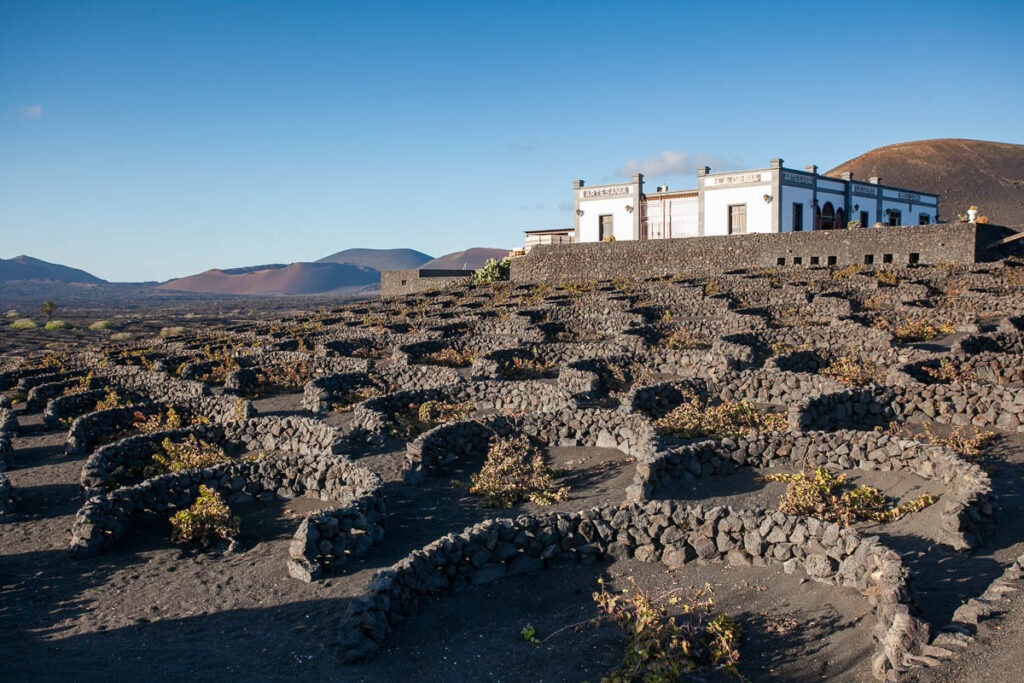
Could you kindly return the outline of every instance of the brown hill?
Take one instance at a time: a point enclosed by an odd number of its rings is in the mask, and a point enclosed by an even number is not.
[[[317,263],[337,263],[368,267],[380,271],[410,269],[419,267],[434,258],[424,253],[410,249],[385,249],[351,248],[317,260]]]
[[[852,171],[857,179],[880,176],[881,183],[940,194],[940,219],[944,221],[956,220],[957,214],[964,213],[969,206],[974,205],[995,224],[1010,226],[1024,225],[1024,145],[961,139],[935,139],[889,145],[875,149],[838,166],[825,174],[836,177],[844,171]]]
[[[487,248],[477,247],[448,254],[429,261],[418,267],[426,269],[463,270],[473,270],[481,268],[488,259],[501,259],[508,255],[508,249]]]
[[[172,280],[158,286],[159,289],[203,293],[252,295],[274,295],[317,294],[360,286],[379,285],[379,272],[373,269],[344,264],[326,263],[294,263],[287,266],[273,265],[260,270],[237,269],[233,272],[216,269],[209,270],[199,274]]]
[[[47,262],[25,255],[21,255],[8,260],[0,259],[0,281],[5,282],[14,281],[37,280],[94,284],[100,284],[106,282],[82,270],[62,265]]]

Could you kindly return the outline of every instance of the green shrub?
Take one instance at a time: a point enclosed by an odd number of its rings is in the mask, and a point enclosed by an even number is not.
[[[949,322],[938,322],[930,320],[927,315],[907,315],[891,321],[881,317],[875,321],[874,327],[889,332],[897,343],[910,343],[931,340],[941,335],[955,333],[955,327]]]
[[[900,280],[897,275],[896,275],[890,271],[884,270],[877,270],[875,273],[875,277],[880,286],[891,287],[895,287],[899,284]]]
[[[51,300],[45,300],[41,305],[40,310],[43,315],[46,316],[48,322],[52,320],[52,316],[58,308],[57,304]]]
[[[567,498],[569,487],[557,487],[555,480],[557,473],[546,465],[540,452],[524,434],[516,437],[492,439],[484,465],[479,473],[472,475],[470,493],[486,497],[485,506],[507,508],[528,499],[536,504],[545,505]]]
[[[89,329],[93,331],[115,331],[119,328],[117,324],[108,320],[98,320],[89,325]]]
[[[560,289],[572,295],[579,295],[596,291],[598,284],[596,280],[590,279],[589,280],[567,281],[560,284]]]
[[[433,400],[429,400],[420,405],[413,403],[408,406],[407,410],[396,412],[389,427],[392,434],[397,438],[407,441],[411,441],[423,433],[443,424],[465,419],[472,410],[472,405],[468,403],[449,403]]]
[[[711,340],[704,336],[693,332],[685,328],[681,327],[662,338],[657,344],[661,347],[674,350],[683,350],[706,349],[711,348]]]
[[[331,405],[332,412],[339,413],[351,412],[357,404],[370,399],[379,397],[384,395],[383,384],[373,384],[351,390],[340,396]]]
[[[679,438],[694,438],[708,436],[719,438],[744,436],[752,430],[767,432],[785,431],[788,427],[788,419],[785,414],[773,413],[762,413],[752,404],[746,401],[726,402],[713,406],[703,401],[695,395],[688,394],[683,403],[653,423],[658,433]]]
[[[844,355],[830,363],[831,364],[819,372],[823,375],[849,386],[865,386],[880,382],[880,371],[873,363],[848,355]]]
[[[193,469],[210,467],[230,460],[219,446],[197,439],[193,433],[185,441],[174,443],[167,437],[161,442],[162,452],[153,455],[154,466],[163,472],[173,473]],[[158,471],[153,474],[162,473]]]
[[[926,493],[916,499],[893,507],[889,506],[884,495],[875,487],[861,486],[844,491],[840,491],[846,481],[846,475],[833,475],[827,468],[807,466],[800,474],[773,474],[765,476],[763,480],[785,482],[789,485],[779,505],[779,510],[790,514],[814,516],[825,521],[840,523],[847,526],[857,521],[890,522],[912,512],[916,512],[934,503],[934,498]]]
[[[537,358],[527,358],[515,357],[503,365],[501,370],[503,378],[509,380],[526,380],[550,377],[557,366],[553,361],[542,361]]]
[[[27,318],[21,318],[12,322],[9,326],[12,329],[35,329],[41,327],[38,323],[31,319]]]
[[[159,333],[160,338],[165,338],[179,336],[187,334],[189,328],[181,326],[170,326],[168,327],[162,327]]]
[[[453,347],[446,347],[437,351],[426,354],[422,356],[421,361],[426,364],[443,366],[456,368],[467,367],[471,365],[474,359],[472,352],[465,350],[460,350]]]
[[[46,323],[44,329],[47,330],[64,330],[73,329],[74,327],[72,324],[65,321],[57,320],[53,320]]]
[[[144,414],[140,411],[133,412],[133,428],[140,433],[147,434],[181,428],[184,423],[181,413],[173,407],[168,407],[166,413],[162,411],[149,415]]]
[[[487,260],[482,268],[473,272],[470,281],[472,285],[479,285],[492,283],[509,280],[511,259],[506,257],[499,261],[493,258]]]
[[[864,266],[859,264],[852,264],[833,271],[832,275],[832,279],[835,280],[847,279],[864,270]]]
[[[714,614],[714,602],[710,585],[687,591],[676,589],[660,596],[652,596],[638,587],[634,579],[629,577],[630,587],[619,593],[608,592],[600,580],[601,591],[592,594],[599,610],[598,623],[610,620],[619,626],[626,635],[625,655],[622,664],[609,675],[602,679],[602,683],[667,682],[683,680],[686,674],[703,667],[721,669],[738,676],[740,626],[725,613]]]
[[[961,455],[968,457],[978,457],[997,437],[996,433],[991,431],[982,431],[979,427],[963,425],[955,428],[944,438],[935,433],[931,421],[924,425],[925,435],[930,443],[947,448]]]
[[[105,397],[98,402],[94,408],[95,411],[99,411],[117,407],[132,405],[131,401],[123,397],[114,390],[109,390]]]
[[[237,535],[239,530],[239,518],[232,517],[230,509],[217,492],[211,488],[200,485],[199,496],[189,509],[179,511],[169,520],[173,527],[172,540],[177,543],[198,543],[204,547],[208,546],[213,538],[228,540]]]
[[[957,383],[972,382],[976,380],[976,374],[960,360],[952,360],[948,358],[942,358],[937,367],[932,367],[926,366],[922,368],[923,372],[929,376],[937,383]]]

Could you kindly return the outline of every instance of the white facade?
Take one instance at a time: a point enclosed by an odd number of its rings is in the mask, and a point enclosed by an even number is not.
[[[589,242],[617,240],[631,240],[640,239],[640,219],[642,211],[642,175],[636,175],[630,183],[589,187],[585,187],[583,181],[577,181],[574,185],[574,199],[576,220],[575,231],[575,241]]]
[[[840,229],[855,221],[865,228],[881,223],[887,225],[918,225],[938,222],[939,196],[882,185],[876,177],[856,182],[850,173],[839,179],[820,175],[814,165],[801,170],[783,168],[781,159],[774,159],[768,168],[713,174],[708,167],[698,170],[698,187],[692,190],[671,191],[661,186],[654,193],[644,194],[642,175],[635,175],[630,182],[588,187],[581,179],[574,182],[575,221],[572,241],[587,242],[618,240],[670,239],[682,237]]]

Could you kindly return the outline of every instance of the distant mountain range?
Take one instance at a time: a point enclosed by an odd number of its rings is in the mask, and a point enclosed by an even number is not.
[[[294,263],[286,266],[276,265],[259,269],[239,268],[232,271],[213,269],[194,275],[172,280],[156,287],[162,290],[241,295],[289,295],[316,294],[379,285],[380,272],[375,269],[347,264],[319,263]]]
[[[445,255],[429,261],[418,267],[428,269],[453,270],[475,270],[483,267],[486,261],[490,259],[500,259],[508,255],[508,250],[504,249],[477,247]]]
[[[507,249],[474,248],[433,259],[429,255],[410,249],[349,249],[330,255],[312,263],[274,264],[226,270],[211,270],[191,276],[175,279],[158,286],[161,290],[222,294],[273,295],[370,292],[379,288],[380,271],[421,268],[477,270],[489,258],[507,256]]]
[[[412,249],[376,249],[354,248],[338,252],[329,256],[319,259],[316,263],[325,263],[348,264],[372,268],[378,271],[410,269],[420,267],[431,260],[431,256]]]
[[[8,260],[0,259],[0,282],[31,280],[43,280],[90,284],[103,284],[107,282],[82,270],[48,262],[27,256],[21,255]]]
[[[878,175],[882,183],[940,194],[940,219],[951,222],[973,204],[996,225],[1024,226],[1024,145],[957,139],[936,139],[883,146],[841,164],[826,174],[837,177],[844,171],[852,171],[859,180]],[[379,286],[379,271],[420,268],[454,270],[476,270],[491,258],[503,258],[508,252],[503,249],[476,247],[435,258],[413,249],[346,249],[310,263],[271,264],[219,270],[215,269],[148,287],[147,291],[258,295],[289,295],[329,293],[371,295]],[[8,260],[0,259],[0,282],[43,281],[101,286],[107,282],[84,271],[20,255]]]
[[[879,176],[882,183],[940,195],[939,220],[954,221],[972,205],[979,206],[979,215],[987,216],[993,224],[1007,226],[1024,225],[1024,145],[961,139],[935,139],[889,145],[872,150],[832,169],[826,174],[837,178],[844,171],[852,171],[857,179],[865,180],[872,176]]]
[[[503,249],[473,248],[433,259],[430,255],[411,249],[370,249],[358,248],[341,251],[313,262],[285,264],[275,263],[227,269],[213,269],[161,283],[140,283],[158,291],[238,295],[303,295],[333,293],[352,295],[371,295],[379,288],[380,271],[420,268],[455,269],[478,269],[489,258],[501,258],[508,253]],[[110,284],[84,271],[26,256],[19,256],[8,260],[0,259],[0,283],[43,281],[65,283],[98,285]]]

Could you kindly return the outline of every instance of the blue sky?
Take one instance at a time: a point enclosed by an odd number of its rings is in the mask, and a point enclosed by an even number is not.
[[[825,170],[877,146],[915,139],[961,137],[1021,143],[1024,106],[1024,2],[744,2],[718,3],[536,2],[65,2],[0,0],[0,258],[24,254],[76,266],[113,281],[162,280],[211,268],[312,260],[349,247],[410,247],[436,255],[473,246],[518,247],[523,230],[571,226],[571,181],[610,182],[637,170],[648,171],[648,185],[695,186],[694,167],[755,168],[780,155],[793,168],[815,163]]]

